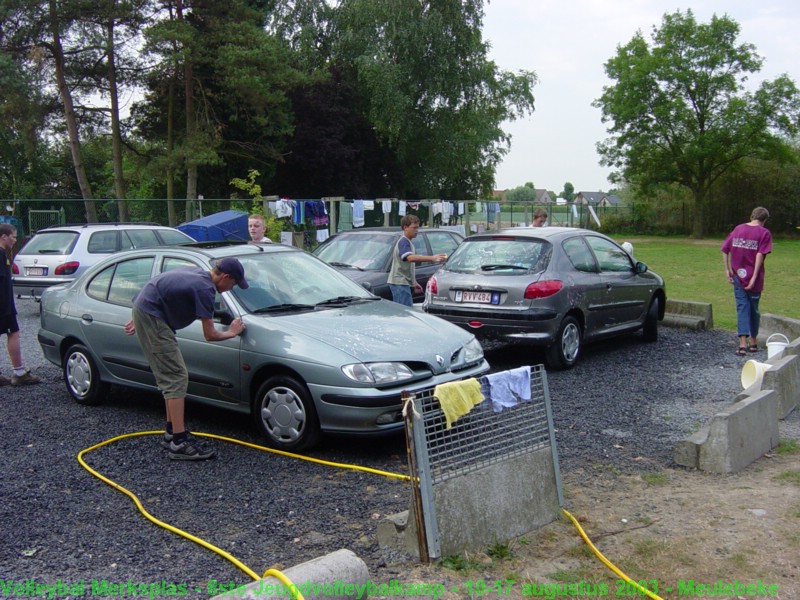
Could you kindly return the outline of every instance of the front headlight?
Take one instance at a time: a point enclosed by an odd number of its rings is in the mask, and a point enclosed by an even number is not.
[[[357,382],[366,383],[382,384],[402,381],[413,377],[413,373],[404,363],[384,362],[377,362],[375,363],[359,363],[343,366],[342,371],[349,378]]]
[[[464,355],[466,363],[472,363],[481,361],[484,357],[484,353],[481,345],[474,336],[464,347]]]

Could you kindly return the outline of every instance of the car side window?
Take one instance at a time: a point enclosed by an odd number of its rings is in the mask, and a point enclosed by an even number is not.
[[[118,249],[118,231],[114,230],[107,231],[102,231],[91,233],[88,244],[88,252],[91,254],[100,253],[104,254],[116,252]]]
[[[414,253],[420,255],[427,255],[428,253],[426,245],[424,235],[418,235],[414,239],[413,237],[412,242],[414,249]]]
[[[596,264],[593,256],[583,239],[579,237],[573,237],[562,242],[562,248],[575,269],[582,272],[597,272]]]
[[[151,277],[155,257],[143,257],[117,263],[106,268],[94,277],[87,288],[87,295],[95,299],[125,306],[132,307],[132,299]]]
[[[458,239],[446,232],[430,232],[427,235],[431,250],[431,255],[440,254],[444,254],[451,255],[459,243]]]
[[[192,262],[185,259],[174,257],[165,257],[162,263],[161,272],[166,272],[178,268],[193,267],[197,266]]]
[[[158,238],[153,230],[141,229],[131,229],[123,232],[124,236],[130,240],[130,248],[152,248],[160,245]]]
[[[632,270],[632,264],[629,255],[621,248],[608,240],[594,236],[586,236],[586,240],[596,257],[599,265],[602,272],[627,272]]]

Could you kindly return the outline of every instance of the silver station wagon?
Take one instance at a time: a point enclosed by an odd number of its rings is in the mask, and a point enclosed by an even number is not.
[[[458,325],[482,339],[496,339],[530,344],[546,348],[545,360],[548,366],[559,369],[571,368],[577,362],[582,343],[642,329],[644,339],[651,342],[657,339],[658,322],[663,319],[666,297],[663,278],[648,270],[644,263],[636,261],[618,244],[603,234],[584,229],[557,227],[529,227],[504,229],[471,236],[462,242],[442,267],[428,282],[423,310]]]
[[[12,268],[13,289],[16,296],[38,298],[46,288],[70,282],[98,261],[118,251],[167,245],[193,243],[195,239],[174,228],[154,224],[112,223],[52,226],[38,231],[20,250],[15,257]]]
[[[155,381],[135,336],[127,336],[122,328],[131,317],[132,298],[150,278],[163,271],[190,266],[209,269],[216,259],[235,255],[243,265],[249,285],[248,290],[234,289],[217,295],[215,320],[223,327],[239,316],[247,327],[241,336],[220,342],[206,343],[199,320],[178,332],[179,343],[190,374],[188,399],[251,414],[256,425],[271,446],[292,451],[314,446],[322,432],[353,434],[382,434],[403,429],[400,392],[428,390],[441,383],[482,375],[489,369],[476,336],[438,318],[376,297],[309,252],[279,244],[262,245],[209,242],[200,244],[121,252],[99,263],[70,284],[47,289],[41,297],[41,326],[38,339],[47,360],[61,367],[68,392],[80,404],[102,403],[109,384],[156,390]]]

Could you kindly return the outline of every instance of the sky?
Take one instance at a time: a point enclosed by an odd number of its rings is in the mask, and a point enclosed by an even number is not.
[[[535,110],[532,116],[503,124],[503,129],[512,135],[511,149],[497,169],[495,189],[510,189],[532,181],[534,186],[560,193],[568,180],[577,191],[608,191],[612,186],[607,179],[611,169],[600,166],[595,144],[607,138],[606,125],[602,123],[600,110],[590,104],[602,94],[603,86],[614,83],[606,77],[603,64],[616,54],[617,47],[627,44],[639,30],[648,42],[654,26],[661,27],[663,14],[691,8],[697,21],[706,24],[714,14],[732,17],[740,26],[739,43],[752,43],[764,61],[761,71],[751,76],[751,81],[759,83],[785,73],[800,87],[800,3],[795,0],[616,0],[488,0],[485,10],[483,37],[491,46],[489,57],[503,70],[515,72],[522,69],[536,72],[539,81],[534,88]]]

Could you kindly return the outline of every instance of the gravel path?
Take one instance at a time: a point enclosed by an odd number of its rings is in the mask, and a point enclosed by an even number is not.
[[[4,459],[0,473],[0,521],[6,542],[0,548],[0,585],[10,580],[73,584],[84,580],[88,596],[92,580],[152,585],[164,582],[187,585],[187,598],[208,598],[207,581],[248,583],[249,577],[228,561],[143,519],[130,499],[89,474],[75,460],[79,451],[117,435],[162,427],[163,403],[158,395],[114,388],[103,407],[83,407],[73,403],[64,388],[59,369],[45,362],[37,345],[38,305],[18,300],[26,361],[46,381],[39,386],[0,389],[0,445]],[[371,474],[335,469],[221,442],[219,459],[198,464],[170,462],[154,436],[141,436],[111,444],[85,455],[90,466],[135,493],[154,516],[223,548],[259,574],[270,567],[285,568],[343,547],[349,548],[367,562],[373,581],[401,576],[397,565],[388,566],[374,539],[379,518],[409,508],[408,484]],[[631,473],[670,466],[673,445],[707,420],[740,391],[739,376],[744,360],[734,355],[735,337],[726,331],[690,332],[662,328],[657,344],[644,344],[638,335],[588,347],[576,369],[548,374],[562,473],[578,477],[599,468]],[[402,435],[379,441],[328,439],[312,455],[331,461],[358,464],[392,472],[406,473],[406,455]],[[188,422],[197,430],[260,444],[246,417],[192,404]],[[505,346],[486,352],[496,370],[537,362],[541,356]],[[781,425],[782,435],[800,439],[798,418],[793,417]],[[9,374],[8,358],[0,348],[0,373]],[[0,597],[14,596],[0,589]]]

